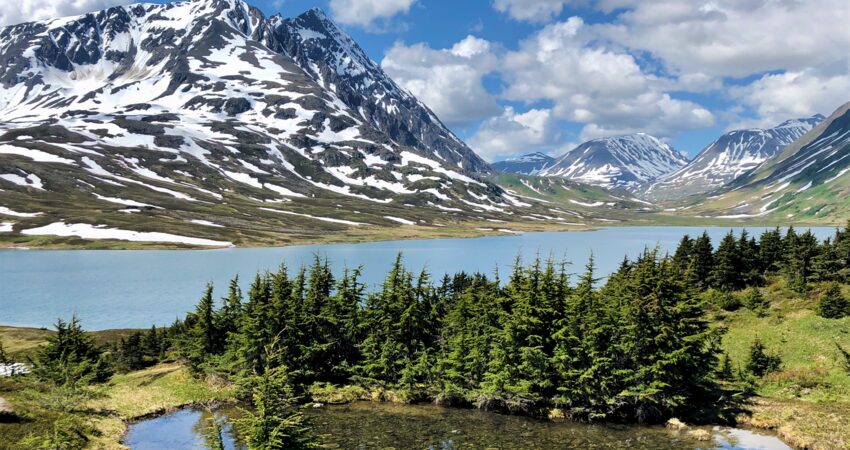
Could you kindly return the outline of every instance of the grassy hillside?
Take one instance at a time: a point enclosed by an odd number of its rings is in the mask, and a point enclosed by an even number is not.
[[[757,395],[748,406],[750,414],[741,415],[740,420],[754,426],[776,429],[786,442],[800,448],[819,449],[850,449],[850,373],[836,345],[850,351],[850,317],[839,319],[825,319],[815,314],[815,308],[825,286],[815,284],[806,295],[798,295],[787,288],[783,280],[777,279],[761,290],[771,304],[764,317],[744,308],[733,312],[715,311],[716,324],[727,329],[722,344],[731,359],[734,370],[745,367],[753,341],[758,338],[766,345],[767,349],[781,357],[782,365],[779,371],[768,374],[755,385]],[[850,294],[850,288],[843,286],[845,295]]]

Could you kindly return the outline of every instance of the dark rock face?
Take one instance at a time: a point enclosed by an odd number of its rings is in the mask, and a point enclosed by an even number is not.
[[[241,98],[231,98],[226,100],[223,108],[226,113],[230,116],[235,116],[251,109],[251,103],[247,99],[239,97]]]

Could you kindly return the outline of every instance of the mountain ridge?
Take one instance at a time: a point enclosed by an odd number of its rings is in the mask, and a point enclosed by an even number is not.
[[[634,133],[636,134],[595,139],[582,144],[558,158],[539,173],[543,176],[556,176],[593,185],[614,189],[623,189],[629,191],[637,190],[642,184],[655,180],[684,166],[688,162],[684,156],[659,139],[646,133]]]
[[[850,193],[850,179],[847,175],[850,170],[850,139],[850,103],[847,103],[795,141],[751,171],[733,181],[705,200],[704,204],[691,206],[694,210],[708,217],[743,219],[758,217],[776,217],[813,222],[831,221],[836,218],[844,218],[850,212],[848,202],[842,200]]]
[[[335,81],[324,75],[340,56],[319,52],[320,60],[297,60],[284,51],[284,43],[304,45],[303,57],[311,47],[291,35],[306,33],[324,50],[354,43],[344,33],[329,42],[298,25],[288,36],[281,29],[297,26],[280,17],[268,19],[241,0],[196,0],[178,3],[130,5],[67,18],[18,24],[0,30],[0,117],[0,240],[22,242],[66,241],[123,233],[167,233],[237,244],[325,240],[330,235],[370,235],[369,227],[391,228],[406,224],[438,229],[473,222],[543,220],[533,215],[550,209],[540,203],[514,197],[484,176],[490,167],[451,133],[423,104],[399,88],[371,61],[366,73],[343,71]],[[546,215],[554,226],[605,216],[604,207],[584,212],[567,211]],[[319,21],[328,35],[331,28],[314,10],[300,17]],[[375,111],[390,111],[391,120]]]
[[[807,118],[787,120],[777,126],[766,129],[756,129],[734,130],[723,135],[704,148],[699,154],[684,167],[647,186],[640,194],[645,198],[655,201],[664,200],[672,200],[706,192],[720,188],[757,167],[802,136],[825,118],[818,114]]]
[[[540,152],[533,152],[516,158],[512,158],[497,162],[491,164],[492,168],[499,173],[510,173],[528,175],[535,175],[547,167],[555,161],[555,158]]]

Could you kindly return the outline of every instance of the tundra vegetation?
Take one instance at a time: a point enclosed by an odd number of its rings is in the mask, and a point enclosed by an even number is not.
[[[361,268],[348,268],[335,276],[328,261],[316,256],[308,267],[257,274],[244,294],[235,278],[220,301],[209,284],[193,312],[168,327],[123,333],[98,346],[75,319],[56,323],[56,332],[28,358],[33,374],[1,382],[0,395],[22,385],[27,393],[13,396],[27,410],[51,411],[47,419],[22,418],[42,423],[38,431],[14,431],[25,448],[66,448],[97,441],[99,421],[90,419],[91,409],[136,374],[165,367],[179,367],[183,404],[214,398],[235,398],[245,403],[247,411],[235,425],[252,449],[315,448],[320,444],[299,408],[305,401],[340,402],[360,399],[434,403],[506,413],[592,422],[659,423],[673,417],[696,423],[732,422],[743,417],[755,425],[785,426],[785,437],[816,449],[847,444],[847,432],[833,432],[827,419],[814,431],[788,417],[783,405],[813,417],[846,417],[850,368],[847,301],[843,290],[850,278],[850,232],[846,227],[824,241],[792,229],[767,231],[760,236],[727,234],[715,247],[707,235],[683,238],[672,256],[649,249],[633,261],[625,258],[617,271],[601,281],[591,259],[576,280],[571,280],[568,263],[538,257],[525,264],[518,257],[509,274],[456,273],[435,281],[427,271],[411,272],[399,254],[381,286],[371,291],[361,282]]]

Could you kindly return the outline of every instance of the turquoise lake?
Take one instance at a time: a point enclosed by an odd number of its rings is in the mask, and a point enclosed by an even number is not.
[[[600,276],[613,272],[625,256],[635,257],[645,249],[657,246],[663,251],[673,251],[683,234],[694,236],[707,230],[715,245],[731,228],[737,235],[742,228],[714,227],[618,227],[578,232],[553,232],[464,239],[417,240],[263,248],[238,248],[211,250],[0,250],[0,324],[22,326],[50,327],[58,317],[67,318],[76,313],[86,329],[145,328],[153,325],[168,325],[194,307],[207,282],[215,283],[217,296],[224,295],[228,281],[238,273],[244,289],[258,271],[274,270],[283,262],[293,269],[308,263],[316,254],[330,259],[337,272],[344,267],[364,266],[363,281],[371,287],[380,284],[396,255],[402,252],[407,268],[416,271],[426,267],[435,279],[459,271],[493,273],[497,268],[502,274],[510,270],[516,256],[520,255],[527,261],[538,255],[572,261],[571,272],[581,272],[592,252]],[[833,234],[834,228],[819,227],[811,229],[821,240]],[[758,235],[766,228],[746,227],[750,233]]]

